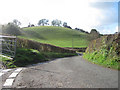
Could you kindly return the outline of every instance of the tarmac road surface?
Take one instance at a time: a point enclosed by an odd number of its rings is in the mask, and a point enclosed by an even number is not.
[[[11,87],[14,88],[118,88],[118,71],[116,70],[111,69],[107,68],[94,64],[91,63],[83,59],[82,56],[75,56],[73,57],[61,58],[48,62],[40,64],[33,65],[29,66],[24,69],[23,68],[16,77]]]

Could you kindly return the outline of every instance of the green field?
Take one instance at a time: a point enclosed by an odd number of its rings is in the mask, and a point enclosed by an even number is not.
[[[89,35],[85,33],[82,33],[79,31],[74,30],[62,27],[50,26],[40,26],[38,27],[32,27],[26,28],[22,28],[21,33],[22,31],[22,35],[18,36],[18,37],[27,39],[32,40],[43,43],[51,44],[56,46],[65,47],[72,47],[72,44],[74,48],[77,47],[87,47],[89,43]]]

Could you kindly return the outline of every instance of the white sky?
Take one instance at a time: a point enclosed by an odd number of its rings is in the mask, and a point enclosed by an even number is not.
[[[12,21],[13,19],[17,19],[23,24],[20,26],[28,26],[29,22],[32,24],[38,25],[37,24],[40,19],[46,18],[44,19],[49,19],[50,21],[54,19],[58,19],[64,22],[64,21],[68,23],[68,25],[69,25],[73,28],[77,27],[83,29],[87,31],[89,31],[93,28],[102,25],[102,21],[105,17],[101,10],[99,10],[96,8],[94,8],[89,5],[90,1],[97,1],[95,0],[0,0],[0,11],[2,12],[0,15],[0,24],[5,24]],[[111,31],[109,31],[103,30],[102,33],[111,33]],[[118,26],[113,27],[116,29],[117,27]],[[114,1],[118,1],[116,0],[111,0]],[[100,20],[97,19],[99,18]],[[105,27],[104,29],[106,29]]]

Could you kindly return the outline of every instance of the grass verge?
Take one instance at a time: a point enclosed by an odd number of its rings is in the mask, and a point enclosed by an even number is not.
[[[15,56],[14,60],[10,60],[10,59],[3,57],[2,58],[3,63],[5,64],[7,68],[8,68],[23,67],[27,65],[33,64],[41,62],[49,61],[56,58],[60,58],[72,56],[78,55],[75,53],[63,53],[49,52],[40,52],[36,50],[32,49],[18,48],[16,52],[16,58]]]
[[[114,69],[120,70],[120,64],[119,59],[120,61],[119,57],[113,56],[115,57],[111,57],[107,56],[109,54],[105,53],[104,54],[99,52],[98,52],[94,52],[92,53],[88,53],[86,54],[85,52],[83,58],[86,59],[91,62],[95,64],[96,64],[106,67]]]

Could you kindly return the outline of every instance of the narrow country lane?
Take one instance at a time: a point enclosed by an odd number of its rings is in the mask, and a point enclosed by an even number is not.
[[[102,67],[98,65],[93,64],[83,59],[82,56],[76,56],[74,57],[62,58],[58,59],[48,62],[42,64],[38,64],[36,65],[26,67],[26,69],[24,69],[19,73],[14,82],[12,86],[12,88],[118,88],[118,71],[116,70],[111,69]]]

